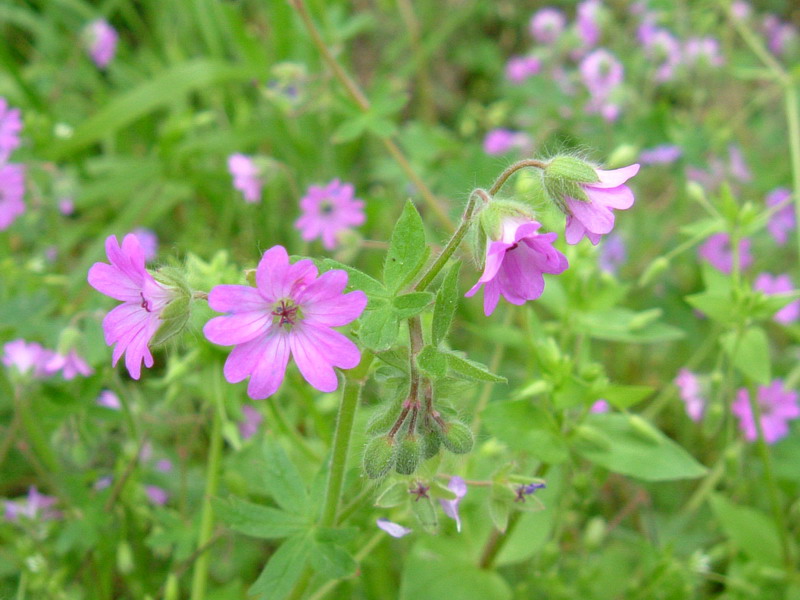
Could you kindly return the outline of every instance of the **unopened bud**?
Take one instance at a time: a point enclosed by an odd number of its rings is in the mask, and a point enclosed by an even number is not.
[[[599,177],[594,167],[581,159],[569,156],[560,156],[551,160],[544,170],[543,179],[544,186],[550,199],[557,205],[562,212],[567,213],[566,198],[571,198],[579,201],[588,202],[588,197],[582,185],[599,181]]]
[[[412,433],[403,439],[399,445],[395,462],[395,469],[399,474],[410,475],[414,473],[421,461],[422,449],[422,445],[420,439],[417,435]]]
[[[372,479],[376,479],[385,475],[391,468],[394,462],[395,445],[393,440],[387,436],[382,436],[373,439],[366,446],[363,459],[363,468],[368,477]]]
[[[467,453],[472,449],[474,442],[474,437],[470,428],[462,422],[458,421],[447,422],[441,436],[443,445],[450,451],[455,454],[463,454]]]
[[[395,405],[388,408],[377,412],[369,421],[365,432],[369,435],[375,435],[389,431],[395,422],[398,415]]]
[[[422,454],[425,460],[432,458],[438,454],[441,446],[441,435],[436,429],[429,429],[422,434]]]

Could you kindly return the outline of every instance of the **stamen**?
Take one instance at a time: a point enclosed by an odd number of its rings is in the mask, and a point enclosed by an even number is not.
[[[285,300],[281,300],[279,306],[271,314],[280,318],[278,325],[282,326],[286,324],[294,325],[298,310],[298,306],[289,303]]]
[[[142,299],[142,302],[140,306],[145,309],[148,313],[152,312],[150,308],[148,300],[144,297],[143,292],[139,292]]]

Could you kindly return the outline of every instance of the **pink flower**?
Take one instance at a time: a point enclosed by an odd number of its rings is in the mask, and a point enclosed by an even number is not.
[[[116,50],[118,39],[118,35],[115,29],[104,19],[99,19],[87,25],[85,32],[87,43],[89,53],[92,59],[99,68],[105,68],[111,61],[114,57]]]
[[[783,245],[787,242],[789,232],[795,228],[796,222],[794,207],[790,201],[792,194],[790,190],[786,188],[776,188],[769,193],[766,197],[766,203],[768,207],[774,207],[785,203],[785,205],[773,214],[767,224],[767,228],[770,233],[777,244]]]
[[[581,62],[579,68],[583,82],[593,97],[605,99],[622,83],[624,75],[624,68],[617,58],[605,49],[598,49],[585,57]]]
[[[706,401],[702,395],[702,390],[699,378],[692,372],[685,368],[680,370],[674,381],[675,385],[679,388],[679,395],[684,402],[687,414],[691,420],[697,422],[701,420],[705,410]]]
[[[53,357],[47,363],[46,368],[49,372],[54,373],[61,371],[64,379],[71,380],[80,375],[87,377],[94,372],[90,365],[79,355],[75,349],[71,349],[66,355],[55,353]]]
[[[530,23],[530,31],[533,38],[539,43],[549,45],[557,41],[563,32],[566,24],[566,18],[562,12],[554,8],[546,7],[536,12],[533,16]]]
[[[733,258],[729,234],[722,232],[710,236],[698,250],[698,255],[709,262],[713,267],[722,272],[728,274],[732,273],[733,263]],[[747,238],[742,238],[739,242],[739,254],[740,268],[743,270],[749,267],[752,263],[753,259],[750,253],[751,241]]]
[[[239,422],[239,433],[242,439],[246,440],[252,437],[257,433],[260,426],[263,421],[263,417],[256,407],[248,404],[242,406],[243,420]]]
[[[531,146],[531,140],[529,136],[523,133],[505,129],[495,129],[488,132],[484,140],[483,145],[484,151],[490,155],[497,155],[504,154],[514,149],[521,149],[523,152]]]
[[[484,285],[484,311],[486,316],[492,315],[501,295],[509,302],[516,305],[523,305],[526,301],[536,299],[543,293],[544,287],[543,273],[559,274],[568,268],[567,258],[552,246],[558,235],[554,233],[539,234],[535,232],[542,226],[536,221],[507,218],[502,221],[502,232],[499,239],[488,239],[484,271],[478,281],[464,296],[471,297]]]
[[[738,20],[747,20],[751,16],[752,10],[751,6],[747,2],[743,0],[735,0],[731,5],[731,13],[734,18]]]
[[[640,29],[640,38],[646,54],[652,61],[660,63],[655,72],[655,81],[662,82],[671,80],[682,60],[682,52],[680,43],[669,30],[654,27],[648,28],[644,24]]]
[[[35,342],[27,342],[23,339],[17,339],[4,344],[2,362],[6,367],[15,369],[21,375],[30,375],[34,378],[40,379],[50,375],[54,372],[48,369],[48,364],[56,353],[52,351],[44,348],[39,344]]]
[[[246,203],[255,203],[260,201],[262,192],[263,182],[260,169],[252,157],[242,154],[232,154],[228,159],[228,169],[234,180],[233,183],[234,188],[242,192]]]
[[[461,532],[461,522],[458,509],[460,501],[466,494],[468,490],[466,482],[461,477],[453,476],[448,483],[448,489],[456,495],[456,498],[452,500],[440,499],[439,501],[445,515],[456,521],[457,532]]]
[[[515,84],[523,83],[527,79],[532,76],[538,74],[541,68],[541,62],[537,57],[523,56],[516,56],[509,59],[505,71],[506,78],[511,82]]]
[[[154,485],[147,485],[145,488],[145,494],[150,502],[158,506],[163,506],[169,501],[169,493],[162,488]]]
[[[10,108],[5,98],[0,97],[0,164],[5,163],[11,154],[20,144],[20,133],[22,129],[22,122],[20,109]]]
[[[634,202],[634,195],[624,183],[639,172],[639,164],[635,164],[614,170],[594,169],[600,181],[596,182],[580,184],[588,198],[587,202],[568,197],[564,198],[568,213],[566,224],[565,237],[568,244],[577,244],[585,235],[595,246],[599,242],[601,235],[609,233],[614,227],[615,219],[612,209],[624,210],[630,208]]]
[[[627,252],[625,243],[620,236],[612,233],[605,240],[600,249],[600,254],[598,260],[598,264],[601,270],[608,273],[616,273],[619,266],[620,266],[627,260]]]
[[[789,433],[788,421],[800,417],[800,405],[798,405],[798,393],[793,390],[786,390],[781,379],[775,379],[770,386],[758,386],[758,401],[760,407],[761,417],[761,425],[766,443],[773,444]],[[754,441],[758,439],[758,435],[754,416],[751,410],[748,389],[743,388],[738,391],[737,397],[732,406],[732,413],[738,417],[740,427],[748,441]]]
[[[346,271],[332,270],[317,277],[318,272],[312,261],[305,259],[290,265],[286,250],[281,246],[274,246],[264,254],[256,270],[256,287],[237,285],[220,285],[211,290],[208,301],[211,308],[228,315],[212,318],[204,327],[204,334],[212,343],[235,346],[225,362],[224,375],[228,382],[236,383],[250,377],[247,393],[252,399],[262,399],[274,394],[282,383],[290,354],[294,357],[301,374],[315,388],[324,392],[332,392],[338,388],[338,379],[333,367],[348,369],[355,367],[360,362],[360,353],[355,343],[331,328],[345,325],[358,318],[366,307],[367,297],[361,290],[343,294],[348,278]]]
[[[599,0],[585,0],[578,5],[576,13],[576,28],[583,44],[583,48],[590,48],[596,45],[600,37],[600,29],[598,21],[601,4]]]
[[[684,55],[687,62],[691,65],[696,65],[701,64],[707,66],[720,67],[726,62],[720,52],[719,41],[714,38],[708,37],[703,38],[691,38],[686,41],[684,48]]]
[[[49,520],[61,518],[61,513],[51,507],[58,501],[55,497],[49,496],[39,493],[35,486],[30,486],[27,498],[14,501],[5,501],[5,516],[6,520],[14,522],[19,520],[20,516],[33,520],[37,519],[42,520]]]
[[[103,390],[98,397],[96,401],[97,405],[113,410],[121,410],[121,402],[119,398],[113,391],[109,390]]]
[[[609,412],[610,406],[608,402],[604,399],[600,399],[593,403],[593,404],[590,408],[590,412],[594,414],[600,414]]]
[[[13,222],[16,218],[25,212],[25,204],[23,199],[25,191],[25,181],[24,166],[17,164],[0,164],[0,231],[7,229]]]
[[[109,236],[106,241],[106,253],[111,264],[95,263],[88,272],[88,283],[102,293],[124,303],[109,311],[102,322],[106,343],[110,345],[116,344],[113,353],[113,366],[125,354],[125,364],[132,378],[139,380],[142,360],[147,368],[153,366],[153,358],[148,345],[161,325],[161,313],[175,296],[176,291],[157,282],[145,268],[145,255],[136,236],[128,233],[120,247],[115,236]]]
[[[376,520],[376,525],[391,536],[396,538],[400,538],[412,532],[412,530],[396,523],[390,521],[384,518],[380,518]]]
[[[354,188],[352,184],[342,184],[337,178],[324,187],[316,186],[310,186],[306,194],[300,201],[302,215],[294,224],[301,232],[302,240],[310,241],[321,237],[323,245],[327,250],[334,250],[338,244],[340,234],[354,227],[362,225],[365,220],[363,201],[354,197]]]
[[[146,262],[150,262],[156,258],[158,250],[158,238],[156,234],[153,230],[144,227],[140,227],[133,230],[131,233],[136,236],[140,246],[142,249]]]
[[[775,276],[769,273],[761,273],[757,277],[754,283],[754,289],[758,290],[768,295],[790,292],[794,290],[794,285],[789,275],[785,274]],[[789,303],[775,314],[773,318],[776,322],[787,325],[798,320],[800,316],[800,300]]]
[[[640,163],[648,165],[651,164],[669,164],[674,162],[682,156],[682,150],[679,146],[666,144],[654,147],[640,152],[639,159]]]
[[[782,55],[786,52],[788,47],[797,35],[796,29],[790,24],[782,21],[774,15],[770,14],[764,17],[762,24],[762,28],[765,35],[768,39],[768,46],[771,51],[777,55]]]

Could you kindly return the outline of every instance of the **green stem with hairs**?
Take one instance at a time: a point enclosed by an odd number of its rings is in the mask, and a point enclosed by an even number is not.
[[[534,159],[526,159],[517,162],[511,165],[500,174],[488,192],[490,196],[496,195],[509,178],[518,171],[524,168],[537,168],[541,170],[547,169],[548,163]]]

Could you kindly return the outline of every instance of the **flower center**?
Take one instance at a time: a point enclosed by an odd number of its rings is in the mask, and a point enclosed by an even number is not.
[[[333,211],[333,206],[331,202],[329,201],[324,201],[320,206],[320,212],[323,214],[327,215],[332,213]]]
[[[281,299],[271,314],[278,318],[278,326],[290,325],[294,325],[299,317],[298,316],[299,307],[290,299]]]

